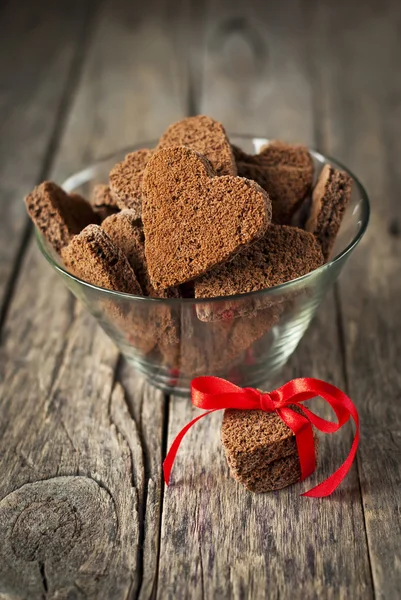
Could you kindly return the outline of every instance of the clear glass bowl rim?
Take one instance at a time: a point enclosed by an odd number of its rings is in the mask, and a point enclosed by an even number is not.
[[[314,278],[351,253],[361,240],[365,233],[369,222],[370,214],[370,205],[369,198],[365,189],[357,177],[344,165],[340,161],[311,148],[308,148],[312,155],[319,161],[329,162],[348,173],[356,184],[362,201],[361,226],[357,234],[347,246],[331,260],[314,270],[300,277],[272,287],[245,293],[228,296],[222,296],[203,298],[153,298],[134,295],[102,288],[89,283],[73,275],[56,262],[47,249],[40,231],[35,226],[35,235],[40,251],[51,265],[64,276],[86,287],[112,297],[152,303],[159,303],[173,305],[180,303],[198,304],[214,302],[223,302],[229,300],[240,300],[251,297],[274,295],[279,292],[288,291],[302,282],[306,283],[308,279]],[[87,171],[114,157],[131,151],[135,148],[148,147],[153,147],[157,142],[145,142],[140,144],[136,144],[116,151],[98,160],[88,167],[82,169],[69,177],[62,183],[61,187],[69,187],[68,182],[81,176]],[[229,137],[246,140],[262,140],[267,142],[269,138],[248,134],[229,134]]]

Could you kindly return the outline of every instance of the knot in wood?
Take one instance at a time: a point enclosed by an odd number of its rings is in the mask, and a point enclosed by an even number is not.
[[[12,531],[12,544],[15,555],[27,561],[44,561],[49,557],[56,559],[74,544],[74,538],[79,535],[80,525],[76,512],[67,500],[55,500],[50,498],[44,501],[34,502],[25,507],[17,518]]]

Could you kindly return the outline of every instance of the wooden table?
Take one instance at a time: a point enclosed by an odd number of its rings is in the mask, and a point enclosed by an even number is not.
[[[401,3],[373,0],[364,3],[254,0],[239,10],[231,0],[189,1],[148,0],[140,5],[133,0],[40,0],[0,4],[0,198],[1,389],[0,412],[0,600],[165,598],[246,599],[340,598],[393,600],[401,597],[401,429],[400,394],[401,316],[401,162]],[[308,143],[340,159],[359,175],[371,196],[373,212],[369,231],[287,367],[282,380],[298,376],[316,376],[341,386],[357,403],[362,423],[362,437],[357,460],[344,484],[327,500],[300,499],[299,493],[330,474],[344,460],[353,436],[351,426],[322,440],[318,473],[308,481],[274,494],[253,496],[231,480],[219,442],[220,415],[200,422],[179,454],[174,485],[166,491],[161,480],[161,463],[169,443],[193,413],[188,400],[165,397],[124,364],[111,342],[68,292],[37,251],[24,210],[22,196],[45,177],[61,181],[68,174],[106,154],[133,143],[157,137],[170,122],[201,111],[223,121],[229,131],[246,132]]]

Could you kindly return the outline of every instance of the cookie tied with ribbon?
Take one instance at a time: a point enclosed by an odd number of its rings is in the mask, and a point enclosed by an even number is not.
[[[227,409],[224,413],[221,431],[221,439],[232,477],[242,484],[249,490],[255,493],[260,493],[278,490],[301,480],[301,472],[295,434],[276,413],[263,410],[246,410]],[[318,439],[314,434],[315,452],[317,451]],[[302,414],[299,408],[294,405],[291,407],[300,414]]]
[[[268,394],[252,388],[241,388],[223,379],[215,377],[198,377],[191,382],[192,405],[207,411],[194,419],[183,428],[174,441],[163,464],[165,483],[169,484],[171,472],[178,449],[184,436],[197,421],[211,413],[220,410],[226,410],[223,420],[222,438],[232,475],[253,492],[262,492],[278,489],[307,478],[316,469],[316,438],[312,427],[323,433],[335,433],[352,418],[356,426],[355,436],[349,453],[345,461],[332,475],[303,495],[311,497],[324,497],[330,495],[340,484],[347,474],[355,457],[359,441],[359,418],[356,408],[349,397],[338,388],[326,382],[311,378],[294,379]],[[321,397],[332,407],[338,422],[332,422],[320,417],[302,404],[315,397]],[[254,411],[250,419],[248,411]]]

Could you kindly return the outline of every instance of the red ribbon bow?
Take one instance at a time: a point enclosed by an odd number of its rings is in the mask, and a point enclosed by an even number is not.
[[[316,459],[312,425],[324,433],[335,433],[352,417],[356,425],[356,433],[348,456],[344,462],[334,473],[321,483],[302,495],[310,497],[324,497],[330,495],[339,485],[347,474],[354,460],[359,441],[359,419],[357,410],[349,397],[339,389],[329,383],[313,378],[300,378],[292,380],[281,387],[269,393],[264,393],[252,388],[241,388],[223,379],[215,377],[198,377],[191,382],[192,402],[194,406],[208,410],[187,424],[176,437],[163,464],[165,483],[169,485],[170,475],[179,446],[186,433],[198,420],[215,411],[227,409],[254,410],[261,409],[267,412],[276,412],[283,422],[292,430],[295,435],[301,470],[301,481],[312,474],[316,467]],[[319,396],[329,403],[337,416],[338,422],[330,422],[318,416],[300,403]],[[297,405],[304,414],[296,413],[289,405]]]

